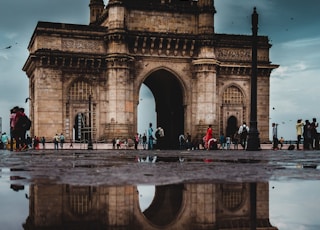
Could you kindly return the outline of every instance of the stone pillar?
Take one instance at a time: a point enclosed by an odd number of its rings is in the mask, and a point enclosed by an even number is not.
[[[187,187],[188,191],[190,194],[190,203],[192,212],[193,226],[191,226],[195,229],[215,229],[216,221],[216,184],[188,184]]]
[[[192,119],[192,123],[195,124],[195,129],[193,131],[199,139],[204,136],[206,132],[207,127],[211,124],[215,133],[218,129],[218,125],[217,118],[218,120],[217,107],[217,83],[216,68],[218,64],[217,60],[213,59],[200,59],[193,61],[194,71],[194,79],[195,83],[193,88],[192,97]]]
[[[110,187],[109,191],[108,202],[107,201],[108,206],[107,207],[108,209],[106,213],[107,215],[108,225],[109,229],[126,229],[133,224],[134,220],[133,218],[134,210],[135,197],[137,196],[136,188],[133,186],[120,186],[118,187]]]
[[[107,74],[107,81],[106,90],[107,94],[106,133],[107,138],[110,139],[118,137],[123,138],[132,138],[137,129],[136,124],[136,107],[134,102],[133,85],[133,79],[131,69],[131,65],[133,58],[129,54],[125,28],[125,9],[121,1],[109,1],[109,23],[108,34],[105,38],[107,50],[107,59],[108,63]]]
[[[130,76],[130,60],[128,57],[118,58],[109,59],[107,74],[108,82],[106,88],[107,102],[106,125],[106,135],[108,139],[119,137],[124,138],[133,138],[136,128],[135,121],[136,115],[136,109],[134,101],[133,90],[133,82]]]

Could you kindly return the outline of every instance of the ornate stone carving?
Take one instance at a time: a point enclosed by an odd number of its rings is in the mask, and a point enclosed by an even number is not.
[[[83,40],[66,39],[62,39],[62,49],[76,49],[80,51],[91,51],[89,52],[95,51],[99,51],[99,44],[97,41]]]
[[[222,61],[228,61],[226,60],[233,61],[241,60],[244,61],[249,61],[252,59],[251,56],[251,49],[236,49],[222,48],[218,48],[216,52],[217,58]]]

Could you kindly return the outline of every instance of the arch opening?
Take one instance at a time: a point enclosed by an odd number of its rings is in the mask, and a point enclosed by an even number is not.
[[[151,204],[143,213],[147,219],[157,226],[165,226],[169,224],[175,220],[179,214],[182,208],[183,198],[183,194],[184,186],[182,183],[177,185],[172,185],[156,186],[155,190],[154,197]]]
[[[238,130],[238,122],[236,117],[234,116],[230,116],[227,121],[226,136],[233,137],[234,135]]]
[[[183,96],[182,87],[180,83],[176,77],[171,73],[165,70],[157,70],[148,76],[143,83],[149,88],[152,93],[154,97],[155,103],[155,108],[156,124],[153,124],[154,132],[159,126],[163,129],[165,134],[160,143],[158,141],[156,148],[165,149],[177,149],[179,146],[178,138],[181,133],[184,133],[184,115]]]

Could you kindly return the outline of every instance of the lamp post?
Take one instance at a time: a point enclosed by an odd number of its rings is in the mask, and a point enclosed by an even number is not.
[[[257,51],[258,35],[257,37],[258,31],[258,15],[256,11],[256,7],[255,6],[253,11],[252,18],[252,66],[251,87],[251,99],[250,120],[250,127],[247,148],[248,151],[252,151],[261,150],[260,145],[259,133],[257,127]]]
[[[92,135],[91,115],[91,93],[89,96],[89,130],[87,131],[89,131],[88,135],[89,133],[88,138],[88,148],[86,149],[91,150],[93,150]]]

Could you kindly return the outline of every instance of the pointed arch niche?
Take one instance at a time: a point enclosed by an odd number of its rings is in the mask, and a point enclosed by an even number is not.
[[[220,126],[220,132],[222,132],[227,136],[228,136],[232,137],[237,130],[241,123],[245,120],[247,111],[246,110],[245,101],[245,97],[243,93],[240,88],[234,85],[233,85],[226,87],[223,92],[222,97],[222,101],[220,115],[221,113]]]
[[[67,93],[66,114],[66,126],[65,128],[66,132],[66,136],[74,140],[86,142],[87,141],[90,130],[92,130],[92,136],[95,140],[96,134],[96,115],[95,96],[94,91],[92,86],[89,82],[84,79],[80,79],[73,82],[70,87]],[[91,119],[92,129],[90,129],[89,114],[89,98],[91,94]]]

